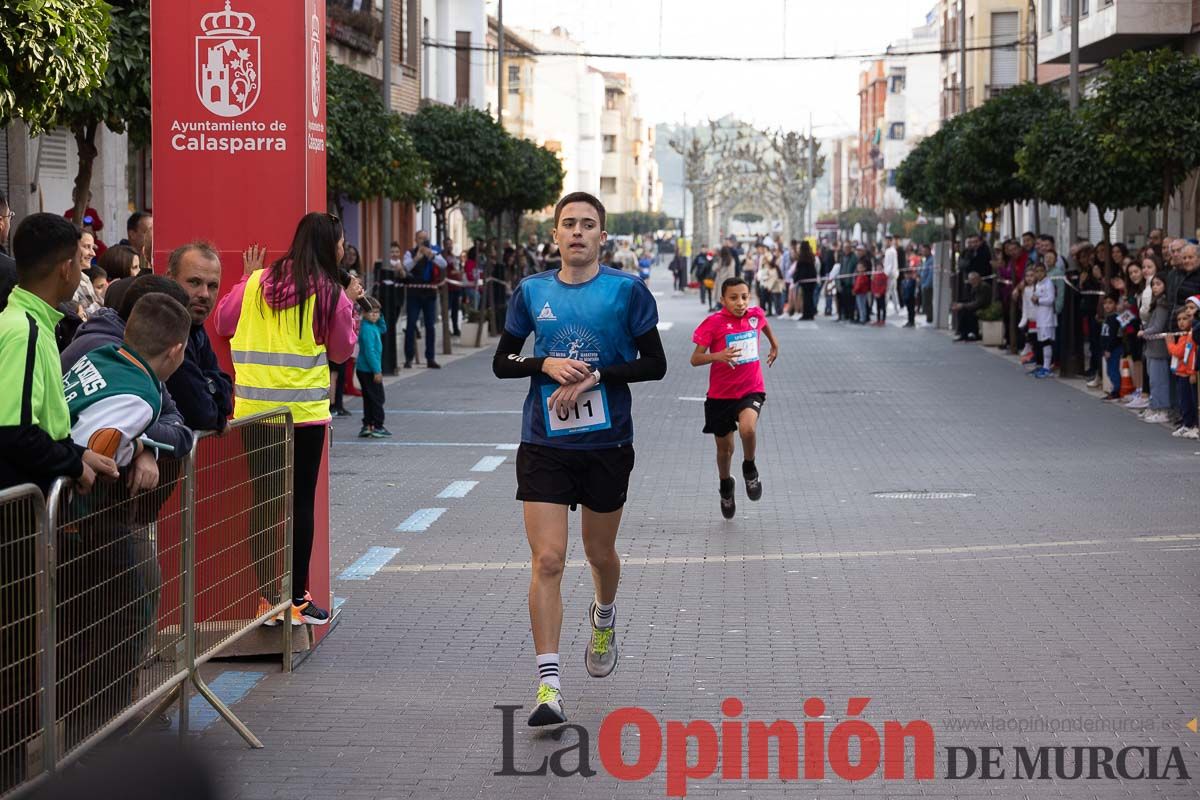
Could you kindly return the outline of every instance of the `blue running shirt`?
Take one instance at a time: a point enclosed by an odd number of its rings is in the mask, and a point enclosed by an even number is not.
[[[583,284],[567,284],[558,279],[558,269],[523,278],[510,300],[505,325],[506,332],[523,340],[534,333],[534,357],[574,358],[599,369],[636,360],[638,355],[635,339],[656,327],[658,320],[657,305],[647,286],[635,275],[602,266],[597,276]],[[546,400],[559,384],[543,373],[533,376],[524,405],[522,442],[558,448],[583,450],[613,447],[633,442],[630,389],[627,384],[602,385],[581,397],[579,406],[564,419],[551,419]]]

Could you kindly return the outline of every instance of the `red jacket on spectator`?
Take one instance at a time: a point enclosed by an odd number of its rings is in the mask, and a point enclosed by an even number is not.
[[[1195,373],[1195,348],[1191,333],[1187,332],[1174,338],[1174,341],[1167,339],[1166,346],[1169,354],[1172,358],[1172,365],[1176,376],[1186,377]]]
[[[888,277],[883,271],[878,271],[871,276],[871,290],[873,295],[877,297],[882,297],[887,293],[888,283]]]
[[[870,293],[870,276],[865,273],[856,273],[854,277],[854,282],[852,291],[854,295],[862,295]]]

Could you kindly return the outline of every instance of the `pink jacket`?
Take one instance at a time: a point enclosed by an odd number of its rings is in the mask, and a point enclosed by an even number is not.
[[[352,356],[357,337],[353,317],[353,304],[344,292],[340,292],[334,309],[328,320],[311,320],[316,342],[325,346],[329,363],[343,362]],[[216,305],[214,330],[221,338],[230,339],[235,333],[242,309],[248,275],[243,277]],[[287,285],[280,288],[278,308],[284,309],[296,306],[299,302],[289,277]],[[272,272],[266,268],[261,277],[264,297],[272,297]],[[325,279],[320,285],[320,291],[330,293],[334,285]]]

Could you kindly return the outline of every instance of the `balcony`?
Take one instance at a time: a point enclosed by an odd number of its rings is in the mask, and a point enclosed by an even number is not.
[[[989,85],[984,86],[984,94],[985,102],[999,95],[1008,90],[1013,88],[1013,84],[1001,85]],[[968,97],[970,97],[970,93],[968,93]]]
[[[1089,14],[1079,19],[1080,63],[1094,64],[1118,55],[1128,49],[1145,49],[1178,41],[1190,33],[1193,21],[1193,0],[1092,0]],[[1069,8],[1069,0],[1055,0],[1054,27],[1050,32],[1039,30],[1038,63],[1068,63],[1070,56],[1070,18],[1060,10]],[[1039,5],[1050,0],[1038,0]]]

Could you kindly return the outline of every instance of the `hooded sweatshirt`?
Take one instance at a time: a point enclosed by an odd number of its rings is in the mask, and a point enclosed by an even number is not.
[[[328,361],[332,363],[344,362],[352,356],[357,339],[353,318],[353,304],[344,292],[338,292],[336,301],[326,313],[327,319],[316,319],[315,306],[313,315],[305,321],[312,327],[316,343],[325,346]],[[231,339],[236,331],[244,302],[257,303],[259,298],[244,299],[246,285],[249,275],[243,275],[240,281],[218,302],[214,315],[214,332],[223,338]],[[290,276],[283,270],[278,270],[280,285],[276,285],[276,270],[268,268],[263,270],[260,279],[262,299],[278,312],[300,305],[300,300]],[[327,295],[336,287],[328,278],[322,277],[318,282],[319,290]],[[297,423],[301,425],[329,424],[327,420],[318,420],[310,423]],[[318,289],[311,286],[305,300]]]

